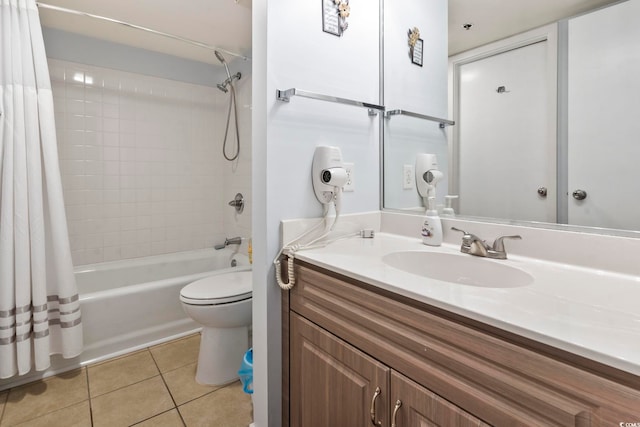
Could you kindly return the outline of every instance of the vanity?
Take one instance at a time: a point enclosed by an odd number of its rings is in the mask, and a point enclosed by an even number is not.
[[[283,425],[297,426],[516,426],[600,426],[639,425],[640,403],[640,323],[628,297],[630,289],[639,294],[637,276],[611,273],[514,255],[501,262],[459,253],[459,246],[449,242],[438,248],[425,247],[417,238],[379,232],[372,240],[353,237],[334,242],[325,248],[297,252],[295,262],[296,286],[283,294]],[[601,282],[598,286],[588,286],[589,279]]]

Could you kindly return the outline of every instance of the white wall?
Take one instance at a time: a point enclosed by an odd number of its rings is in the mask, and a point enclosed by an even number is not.
[[[136,74],[50,59],[56,117],[59,155],[72,254],[75,265],[131,258],[205,247],[223,238],[222,162],[217,155],[219,146],[208,139],[216,127],[216,122],[207,118],[216,116],[215,89]]]
[[[446,0],[429,1],[397,0],[384,8],[384,101],[388,110],[401,109],[421,114],[447,119],[447,25],[448,5]],[[403,189],[403,165],[415,165],[415,153],[432,153],[437,155],[439,166],[446,178],[437,185],[437,201],[442,204],[448,188],[448,149],[445,130],[439,128],[438,123],[402,116],[393,116],[385,121],[384,153],[385,157],[384,174],[384,206],[388,208],[404,208],[421,206],[422,202],[414,185],[414,189]],[[415,27],[420,30],[420,37],[424,42],[422,67],[412,63],[409,54],[408,31]]]
[[[253,126],[254,144],[253,186],[257,204],[254,210],[254,360],[255,401],[254,416],[257,427],[281,425],[281,293],[275,282],[272,262],[280,247],[280,221],[284,219],[321,216],[322,209],[313,194],[310,176],[312,157],[316,145],[327,144],[340,146],[345,161],[355,163],[355,192],[343,194],[343,212],[377,211],[380,206],[379,119],[369,117],[365,109],[294,97],[289,104],[275,100],[276,89],[296,88],[314,92],[380,104],[379,48],[380,4],[364,0],[350,0],[351,15],[348,19],[349,27],[341,38],[323,32],[320,5],[292,0],[270,0],[253,0],[253,70],[254,78]],[[390,24],[398,29],[395,35],[384,34],[403,46],[388,48],[386,63],[395,63],[399,54],[407,64],[406,32],[409,27],[420,26],[425,40],[424,68],[409,64],[406,71],[387,70],[390,95],[384,105],[446,118],[447,107],[446,0],[440,0],[425,7],[420,1],[408,1],[392,7],[402,16],[411,17],[410,21]],[[432,134],[420,133],[419,139],[427,138],[446,147],[446,140],[434,122]]]
[[[223,241],[225,237],[251,236],[251,130],[249,126],[251,97],[251,70],[249,62],[235,61],[230,64],[231,72],[241,71],[244,77],[236,84],[240,125],[241,149],[240,159],[232,163],[223,160],[222,147],[229,95],[205,84],[188,83],[174,79],[209,83],[203,70],[209,69],[211,83],[222,81],[226,75],[220,74],[221,68],[78,36],[79,40],[67,33],[48,31],[47,48],[52,81],[62,179],[74,266],[78,265],[210,247]],[[132,63],[130,68],[153,72],[148,66],[149,56],[156,68],[165,70],[172,79],[125,71],[129,64],[117,53],[133,50],[139,53],[137,66]],[[227,205],[237,192],[243,192],[247,205],[242,215]],[[90,52],[108,49],[110,61],[71,49],[76,42]],[[235,125],[230,127],[228,153],[235,151]],[[60,40],[70,43],[68,51]],[[94,50],[85,47],[95,43]],[[102,65],[87,65],[95,61]]]
[[[223,186],[222,190],[223,230],[225,237],[241,236],[247,238],[252,237],[252,209],[254,204],[252,186],[252,131],[251,127],[252,81],[251,62],[236,60],[229,64],[231,73],[241,72],[242,76],[240,80],[235,82],[240,141],[240,154],[237,160],[230,162],[222,161]],[[221,153],[229,101],[230,93],[222,94],[217,90],[215,120],[218,125],[212,135],[216,152],[216,159],[222,159]],[[228,156],[232,156],[236,150],[235,126],[232,118],[229,129],[226,152]],[[233,207],[228,206],[228,202],[233,200],[237,192],[243,193],[245,204],[244,211],[239,215]],[[246,242],[240,251],[246,251]]]
[[[52,28],[42,27],[47,57],[101,67],[125,71],[140,74],[213,87],[225,77],[224,67],[204,63],[144,49],[112,42]],[[125,27],[114,25],[112,31],[122,31]],[[157,35],[159,44],[167,40]]]
[[[252,0],[252,46],[253,50],[252,61],[253,78],[252,99],[252,184],[254,205],[252,221],[253,237],[253,303],[252,307],[253,325],[254,373],[253,415],[256,426],[281,426],[281,414],[279,410],[281,391],[281,382],[277,380],[281,372],[278,362],[281,353],[278,346],[281,339],[279,316],[279,294],[274,287],[273,281],[268,282],[267,278],[272,268],[268,258],[271,253],[267,253],[268,240],[267,201],[267,164],[266,160],[267,150],[267,58],[267,0]],[[269,423],[270,417],[275,422]]]
[[[266,9],[266,0],[253,0],[254,113],[253,117],[254,151],[253,183],[257,206],[254,211],[254,340],[255,422],[258,427],[281,425],[281,335],[280,290],[275,283],[272,262],[280,246],[279,232],[281,219],[320,216],[323,210],[313,194],[310,178],[312,156],[316,145],[325,144],[337,145],[341,148],[344,160],[355,163],[355,192],[343,194],[344,213],[379,209],[379,119],[369,117],[365,109],[294,97],[289,104],[275,101],[276,89],[296,88],[379,104],[379,10],[377,2],[362,0],[350,0],[351,15],[348,28],[342,38],[323,32],[320,3],[301,2],[293,0],[271,0]]]

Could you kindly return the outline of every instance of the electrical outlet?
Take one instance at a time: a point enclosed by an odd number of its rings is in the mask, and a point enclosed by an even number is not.
[[[355,191],[354,176],[354,163],[343,163],[343,165],[346,171],[347,175],[347,181],[343,188],[344,193],[345,192],[351,192]]]
[[[414,189],[415,187],[415,179],[414,166],[410,164],[403,166],[403,189]]]

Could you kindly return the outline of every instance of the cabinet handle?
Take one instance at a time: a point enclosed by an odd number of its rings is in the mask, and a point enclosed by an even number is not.
[[[379,421],[376,422],[376,413],[375,406],[376,400],[381,393],[381,391],[380,387],[376,387],[375,393],[374,394],[372,398],[370,410],[371,424],[374,426],[380,426],[383,424]]]
[[[402,405],[402,404],[401,400],[397,400],[393,411],[392,418],[392,422],[391,427],[397,427],[396,421],[397,413],[400,408]]]

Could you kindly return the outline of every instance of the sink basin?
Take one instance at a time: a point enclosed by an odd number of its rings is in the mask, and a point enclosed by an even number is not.
[[[412,274],[447,282],[478,287],[497,288],[509,288],[525,286],[531,284],[534,279],[530,274],[518,268],[502,263],[504,261],[495,261],[470,255],[420,251],[403,251],[391,253],[383,257],[383,262],[392,267]]]

